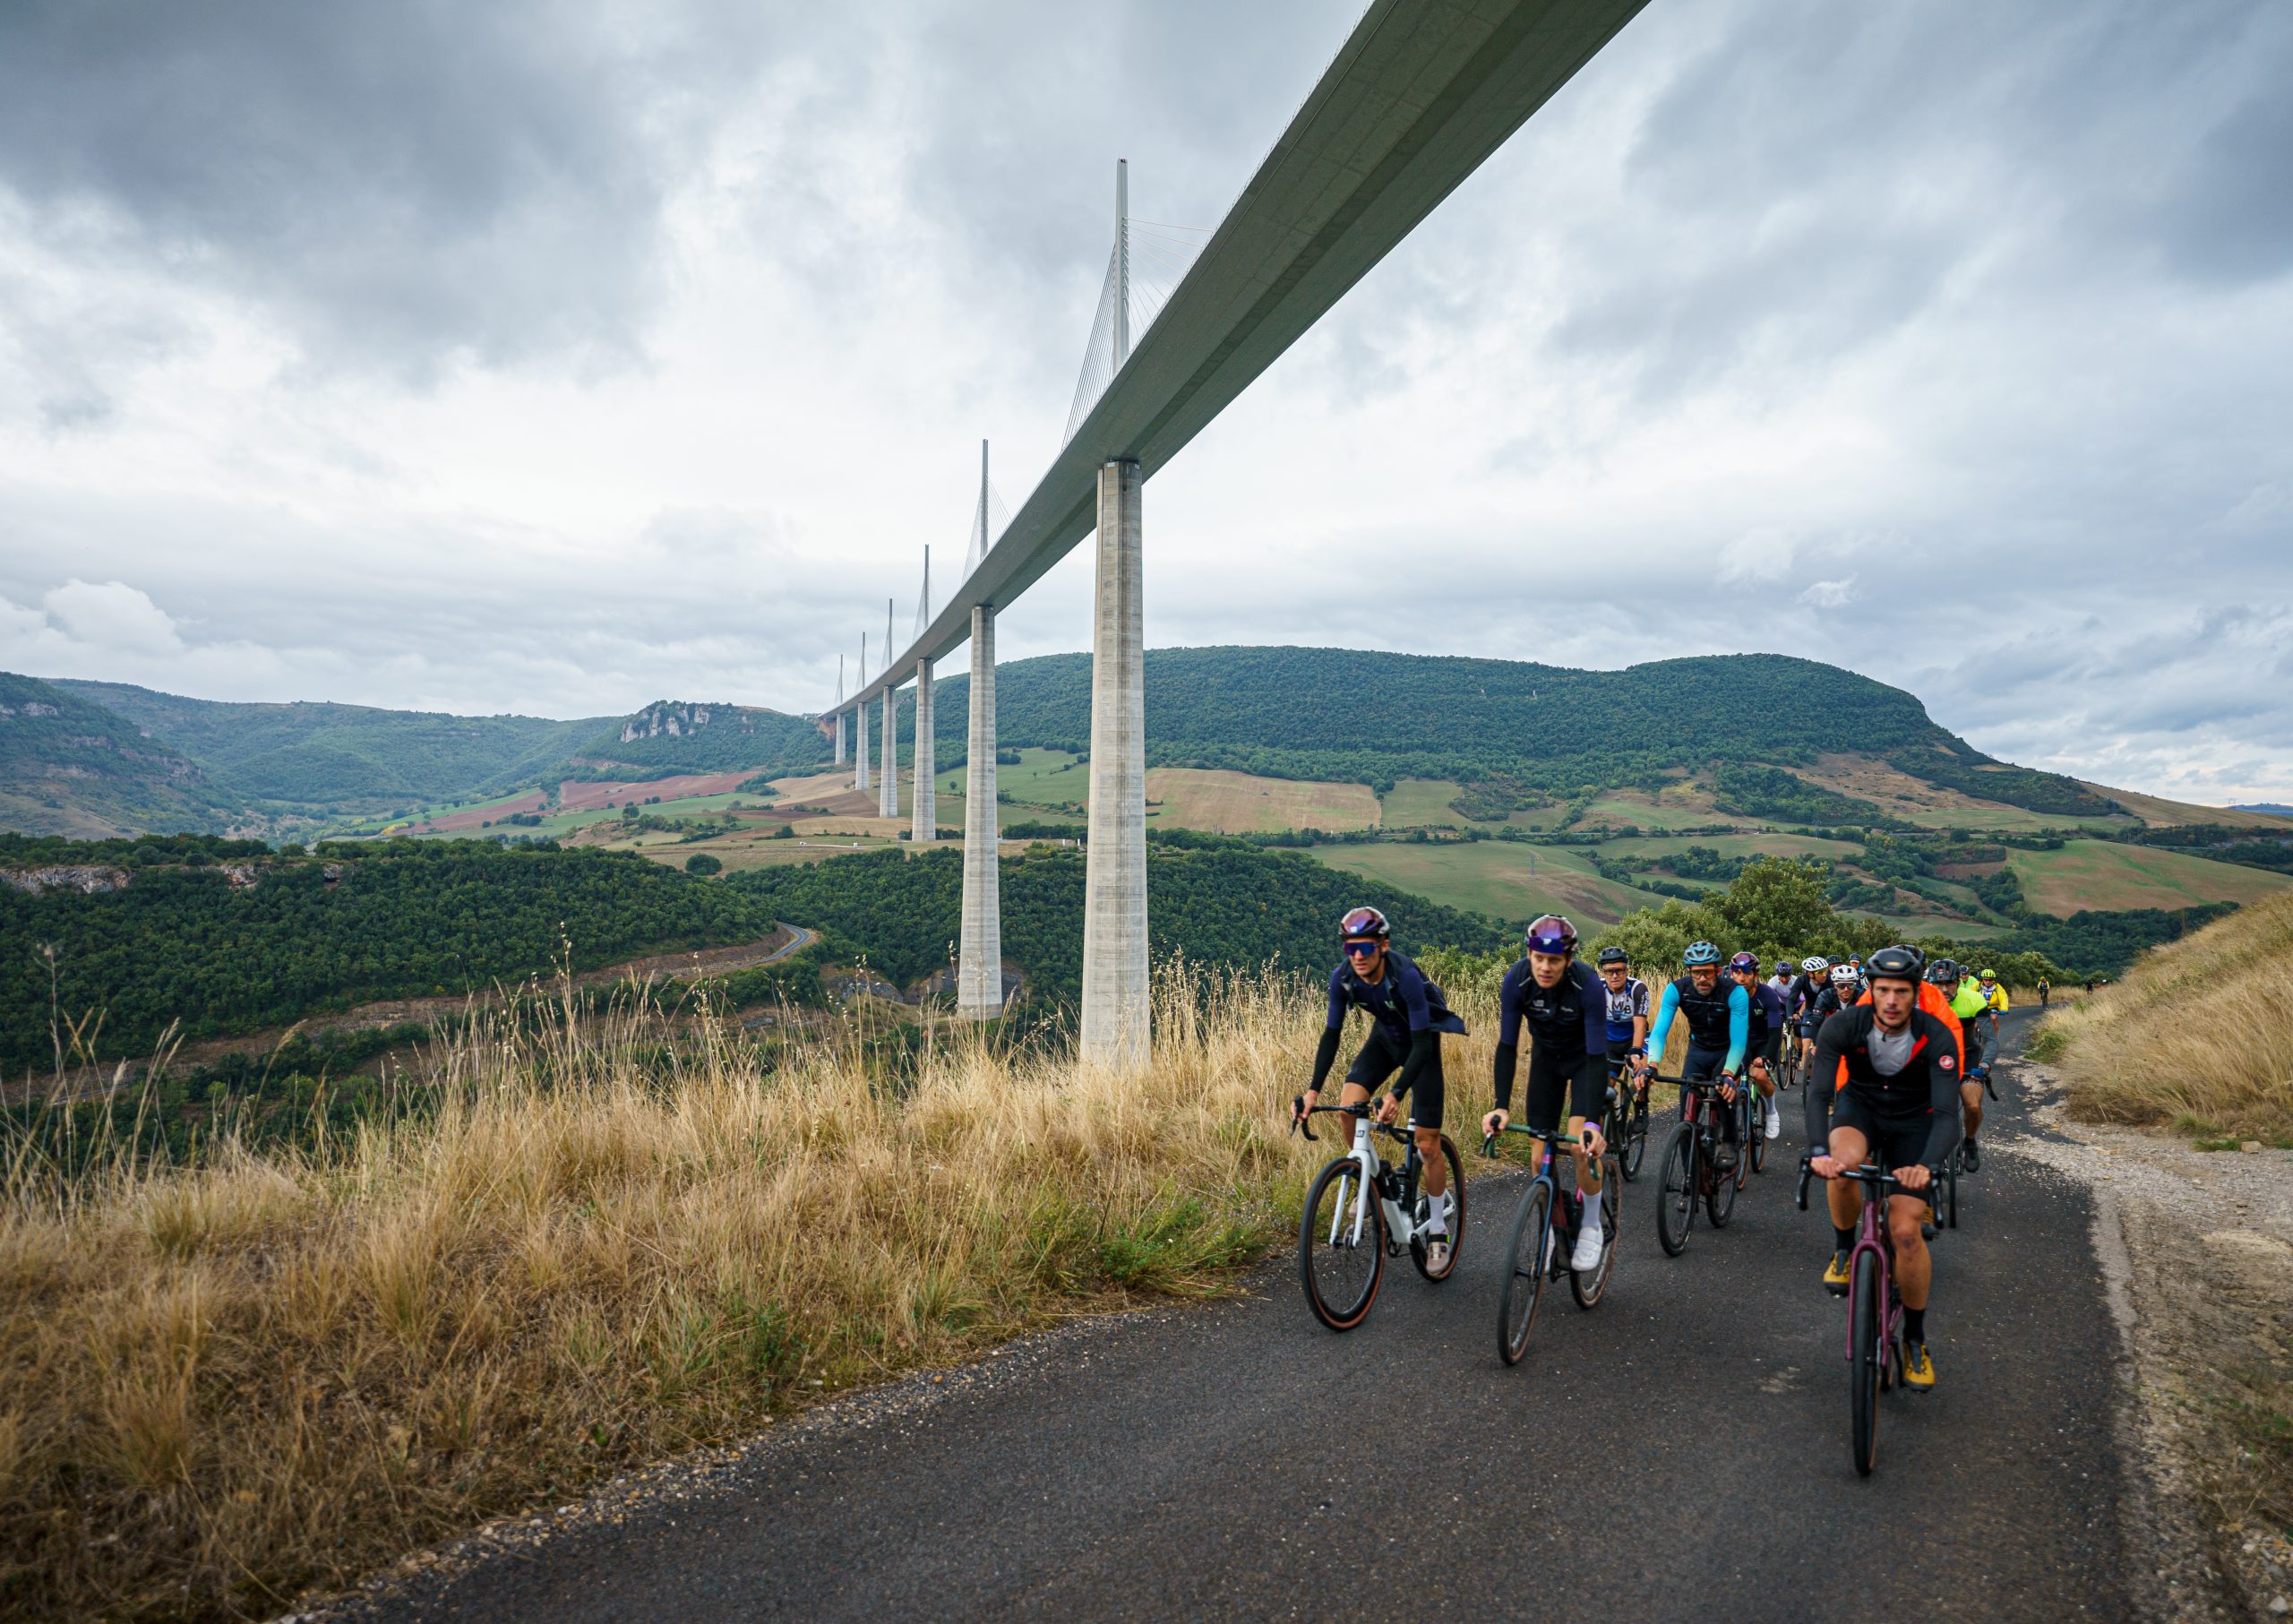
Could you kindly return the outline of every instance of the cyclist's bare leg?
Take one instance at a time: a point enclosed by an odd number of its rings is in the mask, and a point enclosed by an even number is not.
[[[1984,1088],[1980,1083],[1962,1083],[1960,1089],[1964,1113],[1964,1136],[1971,1140],[1976,1137],[1983,1118]]]
[[[1888,1224],[1894,1250],[1893,1273],[1899,1294],[1906,1309],[1922,1310],[1927,1307],[1931,1276],[1931,1257],[1923,1237],[1922,1224],[1929,1215],[1928,1206],[1922,1198],[1898,1194],[1888,1198]]]
[[[1833,1179],[1827,1185],[1827,1201],[1834,1227],[1852,1231],[1860,1221],[1863,1197],[1861,1185],[1845,1179]],[[1832,1130],[1829,1143],[1830,1155],[1851,1168],[1862,1165],[1868,1153],[1868,1137],[1859,1129],[1838,1125]]]
[[[1599,1164],[1591,1158],[1582,1142],[1585,1119],[1581,1116],[1572,1116],[1567,1119],[1566,1131],[1580,1142],[1570,1148],[1575,1163],[1576,1187],[1588,1201],[1597,1203],[1602,1189]]]
[[[1765,1059],[1755,1059],[1751,1061],[1749,1070],[1752,1079],[1758,1091],[1764,1097],[1772,1098],[1776,1091],[1776,1086],[1771,1076]]]
[[[1415,1143],[1421,1162],[1421,1186],[1425,1194],[1435,1198],[1443,1194],[1446,1185],[1447,1164],[1441,1151],[1440,1130],[1420,1127],[1414,1130]]]

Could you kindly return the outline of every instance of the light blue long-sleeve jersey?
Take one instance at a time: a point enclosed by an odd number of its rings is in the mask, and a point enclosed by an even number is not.
[[[1732,1074],[1741,1073],[1748,1039],[1749,1000],[1747,991],[1739,984],[1727,984],[1727,1056],[1722,1069]],[[1675,980],[1665,986],[1653,1026],[1649,1035],[1647,1052],[1653,1064],[1663,1054],[1671,1023],[1680,1010],[1679,980]],[[1691,1015],[1691,1041],[1703,1042],[1705,1035]]]

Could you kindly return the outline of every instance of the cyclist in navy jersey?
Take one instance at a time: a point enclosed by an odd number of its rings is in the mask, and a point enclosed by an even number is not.
[[[1823,1018],[1816,1013],[1816,1007],[1829,983],[1830,964],[1823,955],[1811,955],[1800,962],[1801,974],[1786,1000],[1786,1012],[1799,1044],[1802,1068],[1812,1062],[1816,1031]]]
[[[1572,1149],[1582,1209],[1571,1261],[1580,1272],[1598,1267],[1603,1245],[1599,1158],[1604,1144],[1601,1125],[1607,1094],[1610,991],[1602,977],[1576,959],[1577,932],[1567,919],[1549,914],[1532,922],[1525,933],[1525,956],[1508,970],[1500,986],[1500,1027],[1494,1063],[1494,1108],[1483,1120],[1484,1133],[1494,1136],[1508,1123],[1521,1028],[1525,1024],[1533,1043],[1523,1110],[1526,1125],[1545,1132],[1559,1129],[1564,1102],[1569,1112],[1567,1131],[1579,1139]]]
[[[1781,1118],[1774,1098],[1777,1086],[1774,1076],[1785,1028],[1783,1000],[1777,989],[1760,979],[1760,966],[1756,955],[1739,952],[1730,964],[1732,977],[1748,993],[1748,1010],[1746,1051],[1751,1080],[1765,1103],[1764,1133],[1772,1143],[1781,1138]]]
[[[1706,940],[1692,943],[1682,956],[1686,974],[1666,984],[1641,1068],[1643,1071],[1662,1058],[1674,1017],[1685,1017],[1689,1029],[1688,1052],[1680,1074],[1686,1081],[1719,1079],[1721,1099],[1730,1107],[1735,1104],[1744,1067],[1749,1016],[1749,996],[1742,987],[1725,982],[1721,974],[1722,955],[1718,947]],[[1722,1139],[1713,1159],[1718,1171],[1733,1172],[1737,1133],[1732,1110],[1720,1113]]]
[[[1380,910],[1365,907],[1352,910],[1340,921],[1344,960],[1329,977],[1326,1027],[1318,1048],[1312,1078],[1299,1108],[1300,1118],[1316,1104],[1335,1059],[1348,1010],[1359,1007],[1371,1017],[1371,1027],[1345,1076],[1340,1104],[1359,1104],[1398,1070],[1399,1078],[1378,1111],[1378,1120],[1389,1125],[1396,1120],[1403,1097],[1414,1095],[1410,1113],[1422,1166],[1421,1188],[1428,1202],[1428,1268],[1438,1276],[1448,1259],[1447,1164],[1439,1146],[1446,1095],[1438,1039],[1442,1033],[1464,1035],[1465,1025],[1447,1009],[1440,989],[1424,977],[1414,963],[1390,947],[1390,925]]]

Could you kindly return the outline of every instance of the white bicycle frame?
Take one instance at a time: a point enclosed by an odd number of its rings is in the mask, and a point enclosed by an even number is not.
[[[1369,1205],[1357,1195],[1350,1215],[1342,1198],[1334,1207],[1327,1244],[1357,1247],[1361,1243]],[[1384,1165],[1374,1149],[1370,1121],[1365,1117],[1357,1120],[1353,1142],[1349,1156],[1360,1167],[1362,1191],[1375,1191],[1377,1176]],[[1383,1207],[1388,1239],[1395,1247],[1406,1249],[1417,1234],[1413,1215],[1404,1214],[1397,1204],[1380,1194],[1377,1197]],[[1414,1121],[1406,1125],[1404,1131],[1414,1132]]]

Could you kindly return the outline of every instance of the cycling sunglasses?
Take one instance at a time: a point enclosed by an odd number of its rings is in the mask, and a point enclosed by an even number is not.
[[[1381,943],[1375,940],[1362,941],[1349,941],[1343,943],[1343,950],[1348,958],[1366,958],[1374,956],[1380,949]]]

